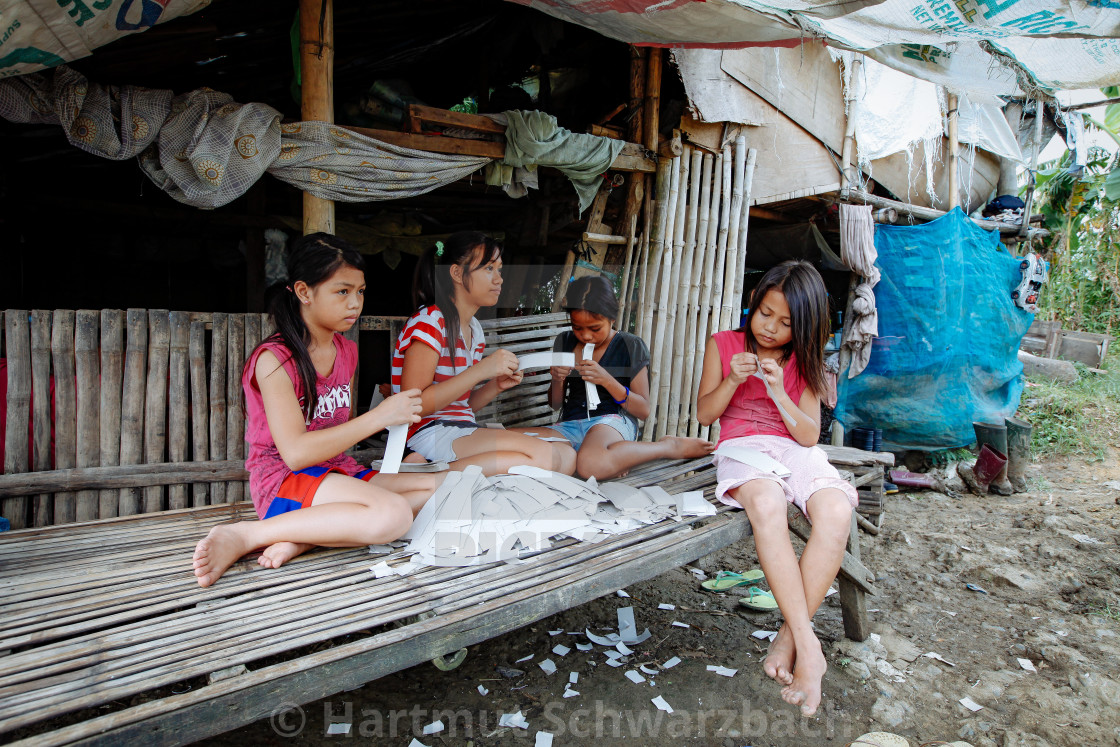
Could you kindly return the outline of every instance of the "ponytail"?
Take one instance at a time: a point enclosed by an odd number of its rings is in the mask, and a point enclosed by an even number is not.
[[[340,266],[347,265],[364,272],[365,262],[361,254],[348,243],[335,236],[321,232],[304,236],[296,240],[289,252],[287,263],[288,278],[286,287],[274,295],[268,308],[277,331],[260,344],[278,342],[284,345],[295,365],[305,397],[305,422],[309,423],[317,407],[317,374],[309,352],[310,333],[302,317],[300,301],[293,289],[295,283],[301,281],[313,288],[331,277]]]
[[[413,286],[413,303],[415,308],[436,305],[446,321],[446,338],[453,369],[455,365],[457,344],[460,336],[461,321],[453,297],[454,290],[450,270],[453,265],[459,265],[463,271],[463,285],[470,288],[470,274],[481,267],[500,258],[503,250],[500,242],[478,231],[460,231],[428,248],[421,256],[416,267]],[[476,249],[480,250],[477,264],[471,265],[471,261]]]

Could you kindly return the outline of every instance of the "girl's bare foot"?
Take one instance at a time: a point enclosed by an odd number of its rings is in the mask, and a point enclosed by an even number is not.
[[[207,587],[216,582],[228,568],[240,558],[255,548],[242,527],[245,522],[239,522],[234,524],[221,525],[213,527],[207,536],[196,545],[193,561],[194,572],[200,586]]]
[[[280,568],[284,563],[316,546],[312,544],[297,543],[284,541],[268,546],[257,561],[262,567],[275,569]]]
[[[417,452],[412,452],[406,456],[402,459],[402,463],[408,463],[423,464],[428,462],[422,455]]]
[[[674,458],[698,458],[711,454],[716,448],[715,444],[703,439],[673,436],[664,436],[658,441],[670,445]]]
[[[796,665],[793,674],[793,681],[781,690],[782,698],[788,703],[800,706],[802,715],[808,717],[815,714],[821,700],[821,682],[827,667],[826,660],[818,642],[810,651],[798,650]]]
[[[763,663],[766,674],[780,684],[787,686],[791,685],[794,679],[793,675],[796,652],[795,642],[786,625],[783,623],[775,638],[771,643]]]

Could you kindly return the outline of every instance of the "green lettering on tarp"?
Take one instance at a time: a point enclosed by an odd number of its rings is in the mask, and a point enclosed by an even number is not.
[[[23,63],[30,64],[40,64],[46,67],[53,67],[64,63],[63,59],[50,52],[33,47],[22,47],[0,57],[0,69]]]
[[[92,7],[82,0],[56,0],[59,7],[65,9],[69,5],[73,6],[68,11],[68,15],[73,18],[76,25],[80,27],[87,21],[95,17],[96,13],[93,11],[101,11],[110,7],[114,0],[95,0],[91,3]]]

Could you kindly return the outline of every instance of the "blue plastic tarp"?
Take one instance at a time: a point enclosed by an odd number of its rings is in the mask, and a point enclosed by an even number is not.
[[[1016,413],[1023,388],[1022,365],[1016,357],[1020,343],[1034,317],[1014,303],[1010,292],[1021,282],[1020,259],[1006,253],[996,231],[988,231],[973,223],[959,208],[930,223],[912,226],[876,225],[875,240],[882,278],[875,288],[880,336],[874,340],[868,368],[853,380],[841,373],[836,414],[847,430],[857,427],[882,428],[884,443],[892,448],[928,450],[964,446],[974,442],[973,421],[1000,422]]]

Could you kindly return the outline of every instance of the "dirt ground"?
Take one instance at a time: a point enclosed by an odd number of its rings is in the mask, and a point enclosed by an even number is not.
[[[814,719],[802,719],[760,668],[766,642],[752,637],[753,631],[778,629],[779,615],[745,612],[734,594],[714,595],[700,590],[689,566],[627,589],[629,600],[612,594],[472,648],[462,666],[446,674],[428,663],[211,740],[223,745],[267,744],[320,745],[351,741],[384,745],[523,745],[548,744],[538,732],[551,732],[554,745],[711,745],[742,746],[845,745],[869,730],[900,733],[913,745],[961,740],[975,746],[1120,745],[1120,507],[1120,451],[1101,462],[1061,458],[1032,464],[1028,493],[1007,497],[907,493],[891,496],[880,536],[862,535],[863,562],[876,573],[881,596],[869,599],[874,638],[859,644],[844,640],[838,598],[832,595],[814,619],[829,660],[822,708]],[[633,605],[639,630],[648,627],[652,634],[620,668],[607,667],[603,647],[579,651],[585,628],[602,635],[617,627],[616,609]],[[753,544],[747,542],[702,559],[693,565],[707,572],[757,567]],[[521,711],[527,729],[498,726],[500,715]],[[327,735],[331,723],[350,723],[349,734]],[[563,697],[571,673],[577,673],[576,696]],[[444,731],[424,736],[422,727],[441,719]],[[731,678],[707,670],[709,664],[738,670]],[[506,679],[495,667],[517,668],[525,674]],[[661,695],[674,713],[657,710],[651,700]],[[549,676],[537,664],[548,657],[558,669]],[[666,671],[658,666],[675,656],[682,662]],[[571,649],[564,657],[550,652],[558,643]],[[965,697],[981,708],[973,712],[958,702]],[[647,681],[638,684],[625,678],[633,670]],[[1037,671],[1026,671],[1018,660],[1027,660]],[[968,582],[988,592],[968,590]]]

